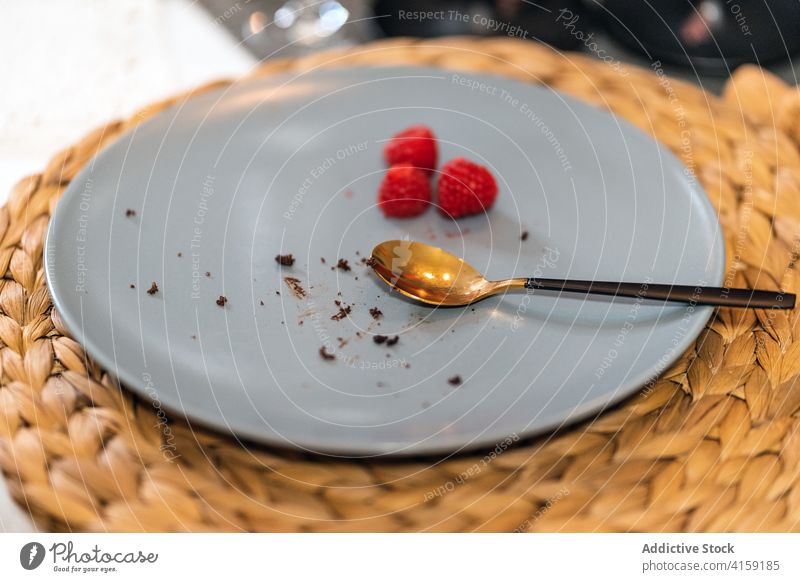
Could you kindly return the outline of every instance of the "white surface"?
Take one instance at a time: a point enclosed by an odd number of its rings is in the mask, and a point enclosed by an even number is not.
[[[0,94],[0,191],[4,197],[10,186],[26,173],[40,168],[57,149],[68,145],[99,124],[123,116],[152,101],[216,78],[241,74],[253,65],[253,59],[198,6],[184,0],[116,0],[112,2],[85,0],[30,0],[17,3],[4,2],[0,24],[0,52],[3,64],[3,89]]]
[[[236,76],[246,72],[256,61],[198,6],[186,0],[115,0],[111,2],[87,0],[28,0],[24,2],[3,2],[0,23],[0,61],[2,65],[3,88],[0,92],[0,203],[4,203],[12,186],[21,178],[42,168],[51,155],[102,123],[131,113],[143,105],[216,78]],[[4,482],[0,481],[0,531],[32,531],[32,525],[25,514],[10,500]]]

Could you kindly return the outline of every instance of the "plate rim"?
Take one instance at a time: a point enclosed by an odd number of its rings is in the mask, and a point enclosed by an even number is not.
[[[530,83],[503,75],[452,68],[425,67],[401,65],[397,66],[346,66],[322,67],[297,73],[288,72],[262,77],[247,76],[236,79],[229,84],[198,94],[188,95],[117,136],[98,153],[88,160],[63,191],[49,220],[44,243],[43,265],[48,292],[52,302],[66,328],[87,354],[120,383],[121,387],[147,402],[155,400],[142,385],[142,380],[118,365],[114,358],[108,357],[83,331],[83,326],[66,310],[56,287],[58,277],[50,271],[58,269],[51,262],[48,250],[53,242],[60,215],[66,212],[67,203],[80,194],[79,184],[92,174],[94,165],[110,155],[113,147],[123,140],[132,138],[141,127],[152,124],[197,97],[220,94],[244,83],[277,80],[287,83],[320,74],[331,75],[369,71],[384,71],[388,73],[468,74],[477,79],[486,79],[526,88],[537,88],[555,94],[563,100],[614,118],[617,124],[656,144],[660,155],[689,171],[683,162],[664,144],[623,117],[547,85]],[[246,441],[260,445],[336,458],[361,459],[423,456],[428,455],[460,455],[491,447],[513,433],[487,429],[467,443],[463,438],[437,438],[434,443],[427,443],[428,438],[397,448],[391,442],[378,443],[366,442],[357,448],[297,439],[289,439],[275,432],[257,434],[247,429],[232,429],[224,419],[211,417],[188,406],[177,408],[158,400],[162,409],[185,421],[191,427],[203,427],[233,438],[238,442]],[[700,334],[713,314],[715,308],[710,306],[696,306],[693,321],[669,358],[657,361],[613,390],[597,396],[574,407],[568,415],[557,414],[520,433],[518,441],[523,442],[543,435],[561,431],[589,418],[592,414],[599,415],[632,395],[643,386],[669,369],[684,353]],[[718,249],[713,258],[716,262],[711,285],[721,285],[724,280],[726,253],[720,219],[698,178],[690,182],[684,173],[683,179],[691,192],[690,200],[698,201],[714,228],[712,250]]]

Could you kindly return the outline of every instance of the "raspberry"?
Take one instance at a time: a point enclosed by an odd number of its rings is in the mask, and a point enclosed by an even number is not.
[[[485,167],[460,157],[451,160],[442,166],[438,184],[438,203],[441,212],[454,218],[483,212],[491,207],[497,197],[498,189],[495,179]]]
[[[409,164],[431,173],[437,164],[437,146],[435,136],[427,126],[421,125],[416,125],[407,128],[393,136],[384,149],[384,155],[386,162],[389,166],[400,164]]]
[[[416,216],[422,213],[431,202],[431,187],[428,179],[424,172],[419,169],[409,165],[395,165],[388,170],[379,188],[378,204],[386,216],[401,218]]]

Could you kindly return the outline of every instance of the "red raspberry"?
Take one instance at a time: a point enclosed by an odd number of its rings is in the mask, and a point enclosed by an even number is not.
[[[393,136],[383,151],[386,162],[389,166],[400,164],[409,164],[431,173],[437,164],[437,146],[435,136],[427,126],[421,125],[416,125],[407,128]]]
[[[495,180],[487,168],[463,158],[459,157],[451,160],[442,166],[438,184],[438,203],[441,212],[454,218],[483,212],[492,206],[498,194],[498,188]]]
[[[427,176],[421,169],[408,165],[395,165],[388,170],[380,186],[378,201],[379,206],[387,217],[395,217],[399,218],[412,217],[420,214],[426,210],[432,200],[431,187]]]

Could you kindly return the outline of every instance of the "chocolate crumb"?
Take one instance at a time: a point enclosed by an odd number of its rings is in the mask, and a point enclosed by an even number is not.
[[[192,335],[191,338],[192,340],[196,340],[197,338],[197,336],[196,335]]]
[[[275,294],[279,296],[282,295],[279,293],[281,292],[277,290],[276,289]]]
[[[461,385],[462,381],[460,375],[456,375],[448,379],[448,383],[454,386],[458,386]]]
[[[376,307],[374,307],[369,310],[370,315],[376,320],[380,318],[383,315],[381,310]]]
[[[292,254],[280,255],[280,254],[275,256],[275,261],[279,263],[280,265],[285,266],[291,266],[294,264],[295,260]]]
[[[399,336],[394,336],[394,337],[387,339],[386,344],[388,346],[392,346],[398,343],[399,339]]]
[[[177,255],[178,258],[181,258],[183,256],[182,253],[183,252],[178,252]]]
[[[133,289],[135,289],[135,285],[134,284],[130,284],[130,288]]]
[[[340,308],[336,314],[332,315],[330,319],[335,321],[339,321],[345,318],[349,314],[353,311],[351,306],[345,306]]]
[[[348,261],[345,259],[340,258],[337,263],[336,267],[341,270],[347,272],[351,271],[351,268]]]
[[[155,295],[159,290],[158,286],[156,282],[152,282],[151,287],[146,292],[150,295]]]
[[[259,302],[261,306],[264,306],[264,301],[262,300]]]
[[[301,299],[306,296],[306,291],[302,286],[300,280],[294,277],[284,277],[284,281],[287,285],[296,298]]]
[[[371,257],[365,261],[365,265],[369,267],[374,267],[377,263],[377,261],[372,257]]]
[[[127,209],[125,213],[125,216],[130,218],[136,216],[136,211],[132,209]]]
[[[225,296],[221,295],[220,295],[216,301],[216,304],[221,307],[225,306],[228,300]]]
[[[528,231],[523,231],[521,234],[520,239],[521,241],[525,241],[528,239],[529,235]]]
[[[207,271],[205,274],[206,277],[210,278],[211,276],[211,272]]]
[[[328,352],[325,346],[321,346],[319,350],[319,353],[323,360],[331,360],[335,359],[335,355],[332,354]]]
[[[326,261],[324,257],[320,257],[320,260],[322,264],[326,264]]]
[[[387,336],[381,335],[376,335],[374,336],[373,337],[373,341],[377,344],[382,344],[386,342],[389,338]]]

